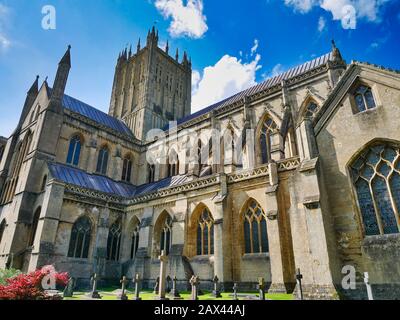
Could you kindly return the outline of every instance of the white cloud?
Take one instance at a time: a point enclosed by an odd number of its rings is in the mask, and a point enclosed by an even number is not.
[[[319,19],[318,24],[318,30],[319,32],[323,32],[325,30],[326,26],[326,20],[325,18],[321,16]]]
[[[0,3],[0,50],[3,51],[7,50],[11,45],[11,42],[7,36],[4,30],[8,20],[9,14],[9,8],[4,5]]]
[[[5,50],[9,48],[11,44],[11,41],[4,35],[0,33],[0,49]]]
[[[254,56],[254,55],[257,51],[259,46],[259,40],[257,39],[254,40],[254,45],[251,49],[251,55]]]
[[[187,36],[191,38],[200,38],[207,32],[208,28],[206,21],[207,19],[203,12],[204,7],[203,0],[188,0],[185,6],[182,0],[155,0],[155,6],[166,19],[171,18],[172,20],[171,24],[168,30],[172,37],[176,37]]]
[[[285,72],[285,70],[282,64],[276,64],[272,69],[270,72],[267,72],[262,75],[263,79],[266,80],[270,78],[276,77],[277,76]]]
[[[193,87],[192,94],[192,112],[198,111],[205,107],[229,97],[237,93],[257,84],[256,79],[256,72],[262,67],[260,64],[261,56],[256,53],[256,48],[254,52],[255,55],[252,61],[248,62],[244,62],[236,57],[233,57],[229,55],[224,55],[215,65],[206,67],[203,71],[201,76],[200,71],[193,71],[192,78],[192,83]]]
[[[290,6],[294,7],[295,10],[300,12],[302,13],[306,13],[310,11],[313,7],[313,6],[317,4],[318,1],[316,0],[285,0],[285,4],[288,6]]]
[[[294,8],[294,10],[303,13],[307,13],[315,7],[318,6],[324,10],[331,13],[333,20],[341,21],[342,27],[345,29],[355,29],[357,26],[357,19],[364,19],[369,22],[380,22],[381,20],[380,14],[383,6],[391,0],[284,0],[285,4]]]

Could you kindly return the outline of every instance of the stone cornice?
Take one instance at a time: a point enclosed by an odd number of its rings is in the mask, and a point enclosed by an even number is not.
[[[178,125],[178,131],[190,127],[199,123],[205,120],[210,119],[213,112],[215,116],[219,116],[232,111],[233,110],[244,107],[244,98],[228,105],[219,107],[209,112],[182,124]],[[343,66],[343,63],[336,62],[332,62],[330,65],[326,64],[313,69],[307,72],[292,78],[285,81],[285,86],[291,86],[313,77],[320,74],[328,71],[328,69],[332,67],[332,63],[336,66]],[[245,103],[250,104],[266,98],[274,93],[279,93],[282,89],[282,84],[276,84],[276,85],[246,97],[247,101]]]
[[[219,176],[217,175],[207,177],[205,178],[199,179],[186,183],[176,186],[170,187],[156,191],[156,192],[143,195],[136,197],[130,201],[129,199],[129,204],[132,205],[142,202],[145,202],[160,198],[178,194],[186,192],[190,192],[195,190],[212,186],[219,184]]]

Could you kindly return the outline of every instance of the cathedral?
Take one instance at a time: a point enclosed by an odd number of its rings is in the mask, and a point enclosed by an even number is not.
[[[302,290],[306,299],[365,299],[366,293],[363,276],[368,271],[375,298],[392,299],[400,296],[400,72],[376,65],[354,61],[347,63],[334,43],[324,54],[191,115],[191,61],[188,54],[159,47],[158,33],[154,28],[148,32],[146,44],[121,52],[117,60],[108,114],[64,93],[71,67],[71,46],[59,63],[54,83],[50,86],[46,80],[40,84],[38,76],[29,90],[16,129],[9,138],[0,137],[0,268],[16,268],[26,272],[51,264],[75,278],[79,286],[87,286],[94,272],[107,284],[118,284],[123,275],[132,280],[139,273],[144,288],[152,288],[160,272],[160,254],[168,255],[167,275],[178,278],[178,287],[185,290],[192,275],[199,276],[202,289],[211,289],[214,276],[218,277],[223,288],[230,291],[236,282],[241,290],[255,290],[260,277],[265,279],[270,293],[296,293],[296,273],[302,273]],[[354,287],[342,285],[350,270],[354,270]]]

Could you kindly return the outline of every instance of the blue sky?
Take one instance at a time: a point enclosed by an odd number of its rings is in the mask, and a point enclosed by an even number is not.
[[[330,39],[334,38],[346,61],[354,60],[367,61],[400,70],[399,52],[400,46],[400,0],[225,0],[45,0],[0,0],[0,135],[9,136],[17,123],[26,94],[36,75],[40,75],[42,81],[47,75],[52,85],[58,62],[68,44],[72,45],[72,68],[67,89],[67,93],[100,109],[107,113],[116,59],[120,51],[130,42],[134,48],[139,37],[144,41],[148,30],[155,22],[159,30],[161,47],[169,38],[172,53],[178,48],[182,51],[187,50],[192,58],[194,72],[193,111],[261,81],[267,77],[330,51]],[[46,30],[42,29],[42,7],[51,4],[56,10],[56,30]]]

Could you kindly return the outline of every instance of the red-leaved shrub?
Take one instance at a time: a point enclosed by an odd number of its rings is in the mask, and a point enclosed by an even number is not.
[[[7,280],[7,284],[3,286],[0,284],[0,300],[33,300],[48,299],[45,290],[50,288],[46,288],[47,281],[51,276],[52,281],[59,287],[65,287],[69,279],[68,273],[58,273],[53,266],[46,266],[41,269],[27,274],[21,274],[13,278]]]

